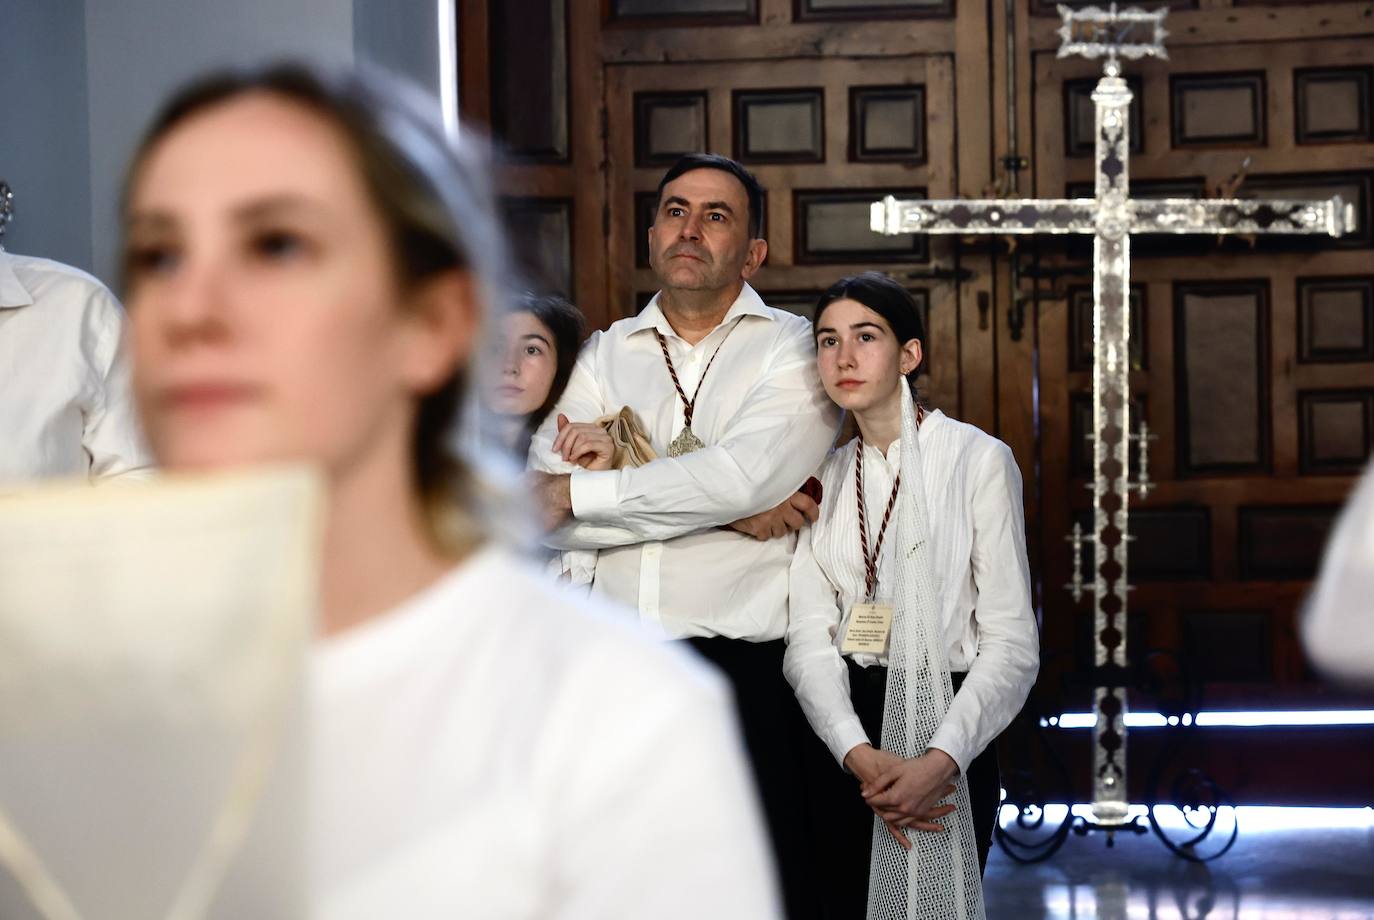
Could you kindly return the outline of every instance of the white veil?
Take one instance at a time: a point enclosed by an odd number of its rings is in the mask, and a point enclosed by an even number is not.
[[[953,689],[940,621],[939,581],[934,577],[930,529],[914,403],[908,386],[902,386],[901,480],[911,485],[899,493],[895,525],[893,596],[895,607],[890,644],[881,747],[907,759],[923,754],[952,702]],[[867,916],[871,920],[983,920],[985,913],[967,781],[960,775],[954,796],[955,812],[944,819],[945,833],[907,831],[913,846],[909,852],[897,844],[878,817],[874,819]]]

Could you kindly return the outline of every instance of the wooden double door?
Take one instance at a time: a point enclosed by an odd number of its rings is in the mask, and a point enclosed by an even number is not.
[[[868,230],[868,203],[886,194],[932,197],[1091,194],[1091,91],[1098,65],[1056,58],[1058,17],[1043,0],[459,0],[461,100],[467,117],[489,126],[502,152],[501,186],[519,252],[536,284],[568,293],[597,328],[637,311],[656,289],[644,245],[657,182],[679,153],[703,150],[733,156],[754,171],[767,189],[764,228],[770,256],[754,283],[768,302],[805,314],[834,279],[862,270],[885,271],[911,288],[927,317],[929,359],[919,386],[926,401],[996,434],[1012,447],[1022,470],[1044,662],[1035,705],[1050,711],[1087,710],[1089,698],[1071,680],[1091,659],[1091,607],[1066,592],[1072,558],[1062,538],[1090,506],[1086,463],[1091,377],[1091,295],[1087,250],[1046,240],[986,241],[877,236]],[[1140,410],[1155,433],[1146,464],[1158,488],[1134,509],[1129,638],[1134,657],[1162,675],[1165,698],[1186,676],[1210,709],[1292,709],[1374,705],[1323,685],[1305,664],[1296,639],[1296,614],[1334,512],[1369,452],[1374,420],[1374,283],[1370,235],[1374,3],[1297,4],[1175,0],[1169,21],[1171,60],[1127,66],[1137,97],[1132,179],[1137,194],[1208,194],[1251,161],[1239,194],[1342,196],[1355,200],[1361,228],[1348,240],[1298,243],[1196,240],[1136,244],[1134,382]],[[1200,735],[1190,758],[1248,801],[1367,801],[1374,778],[1368,729]],[[1346,763],[1320,791],[1290,789],[1294,749]],[[1085,739],[1070,791],[1087,793]],[[1137,693],[1132,705],[1149,710],[1161,701]],[[1261,765],[1279,751],[1286,766]]]

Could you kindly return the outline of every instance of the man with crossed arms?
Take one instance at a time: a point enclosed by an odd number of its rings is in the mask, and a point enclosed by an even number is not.
[[[664,176],[649,241],[650,261],[662,288],[638,316],[620,321],[589,338],[556,409],[534,437],[530,454],[536,498],[553,530],[549,544],[563,550],[597,550],[593,571],[573,574],[597,592],[638,610],[641,621],[671,639],[686,641],[723,671],[734,686],[738,712],[780,864],[789,917],[808,911],[799,744],[812,737],[782,670],[788,602],[788,572],[798,530],[819,513],[815,502],[798,492],[833,444],[838,415],[819,382],[809,321],[766,305],[748,283],[764,260],[768,245],[759,235],[763,189],[742,166],[724,157],[696,154],[683,157]],[[590,421],[628,406],[634,411],[660,457],[638,468],[596,471],[579,468],[609,449],[609,439]]]

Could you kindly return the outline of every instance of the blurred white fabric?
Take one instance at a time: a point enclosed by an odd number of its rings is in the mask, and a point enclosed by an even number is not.
[[[114,477],[147,478],[152,462],[140,434],[133,405],[123,339],[125,312],[106,287],[82,271],[53,261],[0,251],[0,426],[0,486],[50,477],[87,476],[96,481]]]
[[[1374,683],[1374,461],[1371,461],[1346,504],[1328,542],[1321,571],[1309,597],[1302,625],[1302,635],[1308,655],[1318,668],[1333,678]]]
[[[0,917],[10,920],[198,918],[298,920],[306,909],[300,710],[306,642],[313,624],[322,496],[315,477],[298,470],[161,481],[118,490],[91,490],[85,483],[48,486],[0,500]]]
[[[780,916],[773,870],[731,705],[721,680],[678,650],[647,641],[628,621],[544,578],[507,549],[484,548],[440,581],[392,612],[319,644],[312,666],[314,886],[321,895],[319,915],[330,920],[479,917],[489,920],[600,920],[604,918],[759,920]]]

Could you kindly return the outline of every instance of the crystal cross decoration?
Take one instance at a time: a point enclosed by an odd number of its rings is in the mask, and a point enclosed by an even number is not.
[[[890,196],[872,205],[872,230],[884,234],[1002,235],[1073,234],[1093,236],[1094,341],[1093,390],[1093,529],[1091,539],[1094,550],[1093,584],[1080,587],[1093,598],[1096,672],[1093,781],[1093,814],[1098,823],[1109,827],[1127,822],[1125,697],[1126,649],[1128,457],[1131,434],[1129,411],[1129,246],[1131,234],[1343,234],[1355,226],[1354,208],[1337,197],[1330,200],[1132,199],[1128,191],[1129,142],[1128,113],[1132,98],[1117,58],[1166,57],[1162,24],[1168,10],[1119,9],[1113,3],[1108,9],[1058,7],[1062,19],[1060,56],[1105,57],[1104,74],[1094,89],[1096,142],[1095,197],[1081,199],[897,200]]]

